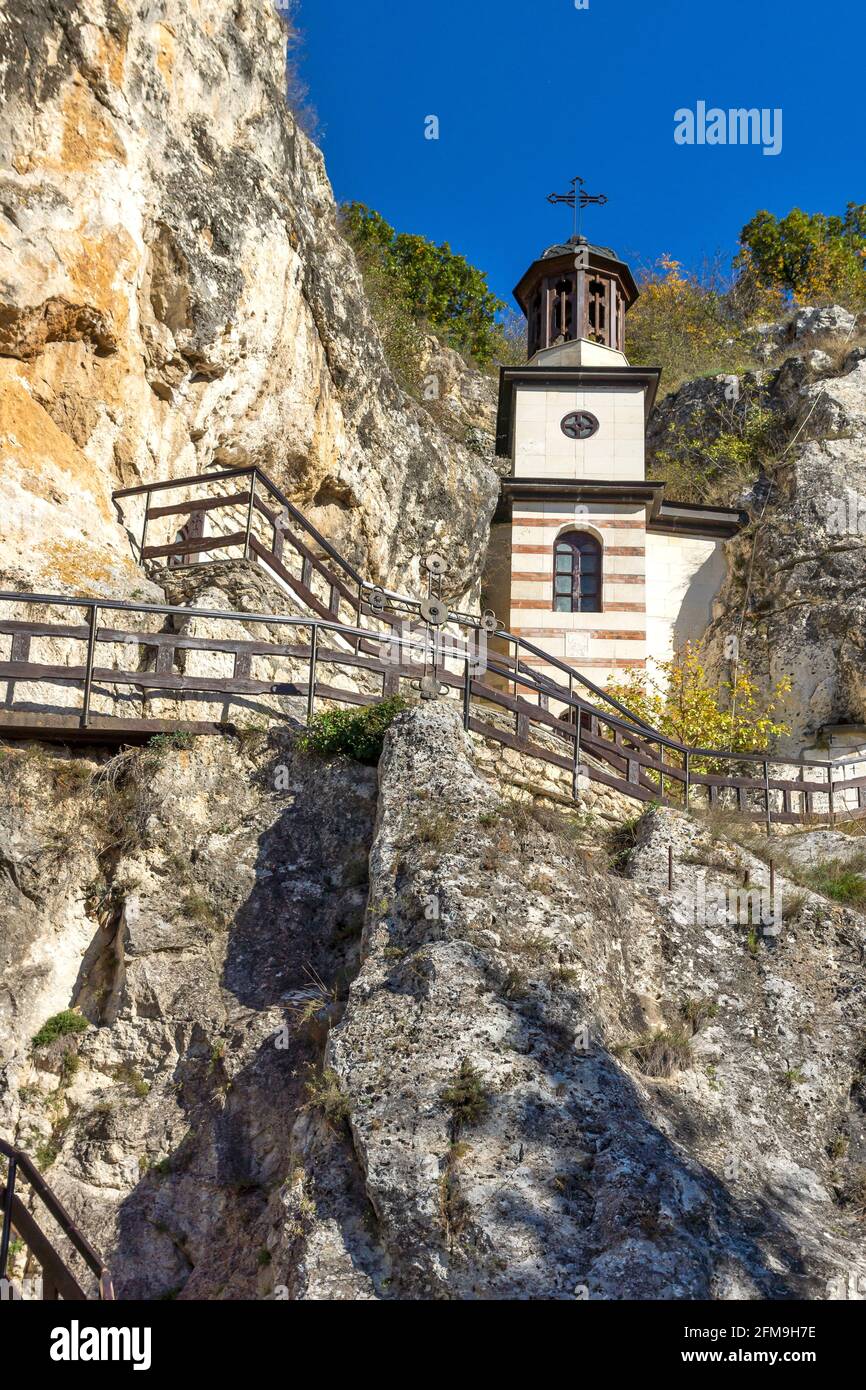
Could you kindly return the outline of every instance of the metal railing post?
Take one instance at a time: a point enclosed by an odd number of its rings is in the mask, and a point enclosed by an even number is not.
[[[308,693],[307,702],[307,724],[309,725],[313,718],[315,695],[317,652],[318,642],[318,625],[314,623],[311,627],[311,644]]]
[[[770,791],[769,762],[765,759],[763,764],[764,770],[765,803],[766,815],[766,832],[769,837],[772,833],[772,816],[770,800],[771,793]]]
[[[685,785],[685,809],[687,813],[690,808],[691,776],[690,757],[691,759],[690,751],[686,749],[685,758],[685,772],[686,776]]]
[[[146,541],[148,528],[151,493],[148,491],[145,495],[145,509],[141,539],[140,548],[140,562],[143,566],[144,560],[144,552]]]
[[[99,609],[95,604],[89,611],[89,627],[83,701],[81,717],[81,728],[87,728],[89,721],[93,678],[94,658],[97,635]]]
[[[572,792],[573,800],[577,800],[579,795],[580,766],[581,746],[581,728],[582,712],[579,705],[576,711],[576,727],[574,743],[574,757],[572,787]]]
[[[660,802],[664,803],[664,749],[663,744],[659,741],[659,776]]]
[[[12,1215],[17,1167],[17,1158],[13,1155],[8,1158],[8,1167],[2,1229],[2,1236],[0,1236],[0,1279],[6,1279],[12,1222]]]
[[[358,584],[357,613],[357,627],[360,631],[362,627],[363,593],[363,580],[359,579]],[[362,638],[359,634],[355,640],[355,653],[360,655]]]
[[[827,766],[828,788],[828,798],[829,820],[831,828],[835,826],[835,786],[833,778],[833,763],[828,761]]]
[[[252,470],[250,477],[249,502],[245,534],[244,551],[244,558],[249,560],[251,539],[255,502],[256,471]]]
[[[463,703],[463,719],[464,729],[469,730],[470,726],[471,712],[471,667],[470,656],[467,651],[464,668]]]

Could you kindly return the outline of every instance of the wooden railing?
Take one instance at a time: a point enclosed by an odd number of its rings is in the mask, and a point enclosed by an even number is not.
[[[141,700],[182,700],[184,709],[201,702],[226,706],[240,699],[271,721],[298,724],[310,721],[319,702],[367,705],[399,693],[406,682],[419,682],[432,666],[446,695],[461,700],[465,728],[570,774],[572,793],[577,798],[582,776],[642,802],[656,802],[692,809],[700,799],[708,808],[730,805],[768,825],[866,815],[866,776],[838,777],[839,767],[830,761],[798,760],[795,778],[776,775],[769,755],[687,747],[604,709],[528,670],[511,658],[489,650],[485,670],[476,673],[469,648],[437,661],[435,629],[429,666],[414,659],[417,642],[393,630],[377,635],[363,628],[326,619],[0,592],[0,633],[12,637],[10,660],[0,661],[0,679],[9,682],[6,705],[0,708],[0,734],[28,729],[36,736],[130,739],[175,730],[214,734],[237,722],[229,713],[205,720],[184,718],[176,706],[156,717],[93,710],[95,692],[114,710],[116,690],[133,690]],[[81,694],[74,707],[16,710],[13,689],[22,681],[33,687],[55,686]],[[36,640],[75,644],[84,658],[71,664],[31,660],[31,643]],[[223,675],[201,674],[190,668],[192,656],[228,656],[233,670]],[[47,607],[49,620],[4,616],[12,605]],[[84,623],[50,622],[52,609],[84,609]],[[99,659],[107,647],[136,658],[113,666]],[[210,635],[165,630],[166,621],[185,627],[204,623]],[[270,663],[267,679],[253,669],[261,657]],[[162,630],[151,630],[156,618],[162,618]],[[335,683],[348,675],[354,686]],[[251,640],[249,629],[264,631]]]
[[[261,469],[239,467],[122,489],[112,495],[119,517],[128,530],[140,562],[183,565],[235,558],[256,562],[316,616],[382,632],[419,619],[421,600],[367,581],[312,524]],[[646,723],[569,664],[497,624],[493,630],[482,616],[449,607],[450,621],[445,627],[459,643],[482,631],[504,648],[505,677],[522,676],[539,660],[557,673],[557,680],[546,679],[552,698],[570,698],[577,689],[585,691],[601,706],[613,711],[640,729]],[[166,522],[197,533],[172,542],[148,544],[154,525]],[[126,512],[134,500],[143,504],[135,533]],[[175,492],[187,492],[187,498],[155,506],[152,499]],[[371,650],[361,637],[359,650]],[[205,536],[205,523],[215,529]]]
[[[38,1199],[94,1276],[101,1300],[114,1300],[114,1293],[110,1273],[98,1254],[77,1226],[27,1155],[0,1138],[0,1152],[7,1160],[5,1183],[0,1188],[0,1206],[2,1210],[2,1234],[0,1238],[0,1278],[7,1281],[11,1240],[13,1229],[42,1269],[42,1296],[44,1300],[84,1301],[88,1295],[66,1261],[40,1227],[32,1213],[16,1193],[21,1179],[28,1183],[34,1198]]]

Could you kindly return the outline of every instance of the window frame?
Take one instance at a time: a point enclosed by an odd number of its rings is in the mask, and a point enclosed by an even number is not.
[[[552,611],[561,614],[600,613],[604,611],[604,547],[599,537],[589,530],[575,527],[560,533],[554,542],[552,561]],[[584,570],[581,561],[586,554],[594,554],[597,558],[597,570],[595,590],[592,596],[594,605],[586,608],[580,604],[582,598],[580,580],[589,577]],[[567,546],[571,563],[568,572],[559,568],[559,551],[562,546]],[[563,581],[567,576],[570,580],[570,594],[557,594],[557,581]],[[570,607],[566,609],[557,606],[557,600],[569,597]]]

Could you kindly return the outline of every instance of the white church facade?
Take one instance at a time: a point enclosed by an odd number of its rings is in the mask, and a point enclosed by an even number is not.
[[[611,251],[578,237],[547,250],[529,269],[514,294],[528,321],[528,364],[501,369],[496,453],[510,460],[492,530],[485,586],[486,598],[504,625],[600,684],[654,660],[664,661],[687,640],[703,636],[725,571],[723,546],[748,520],[741,511],[681,503],[667,496],[664,482],[646,480],[646,426],[658,389],[660,369],[630,366],[624,351],[625,317],[639,293],[627,265]],[[539,674],[556,675],[538,658]]]

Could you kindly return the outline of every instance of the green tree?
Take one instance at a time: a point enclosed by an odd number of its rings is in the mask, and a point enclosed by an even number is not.
[[[781,290],[800,303],[836,300],[855,310],[866,306],[866,205],[849,204],[843,217],[807,213],[796,207],[781,220],[766,210],[759,211],[743,229],[740,238],[741,250],[736,263],[741,267],[747,264],[762,286]]]
[[[343,229],[357,252],[366,271],[383,273],[398,300],[405,304],[415,323],[442,335],[457,349],[483,365],[490,364],[497,350],[502,335],[496,318],[506,307],[489,289],[485,275],[452,250],[447,242],[437,245],[422,236],[397,233],[380,214],[361,203],[353,202],[342,207]]]

